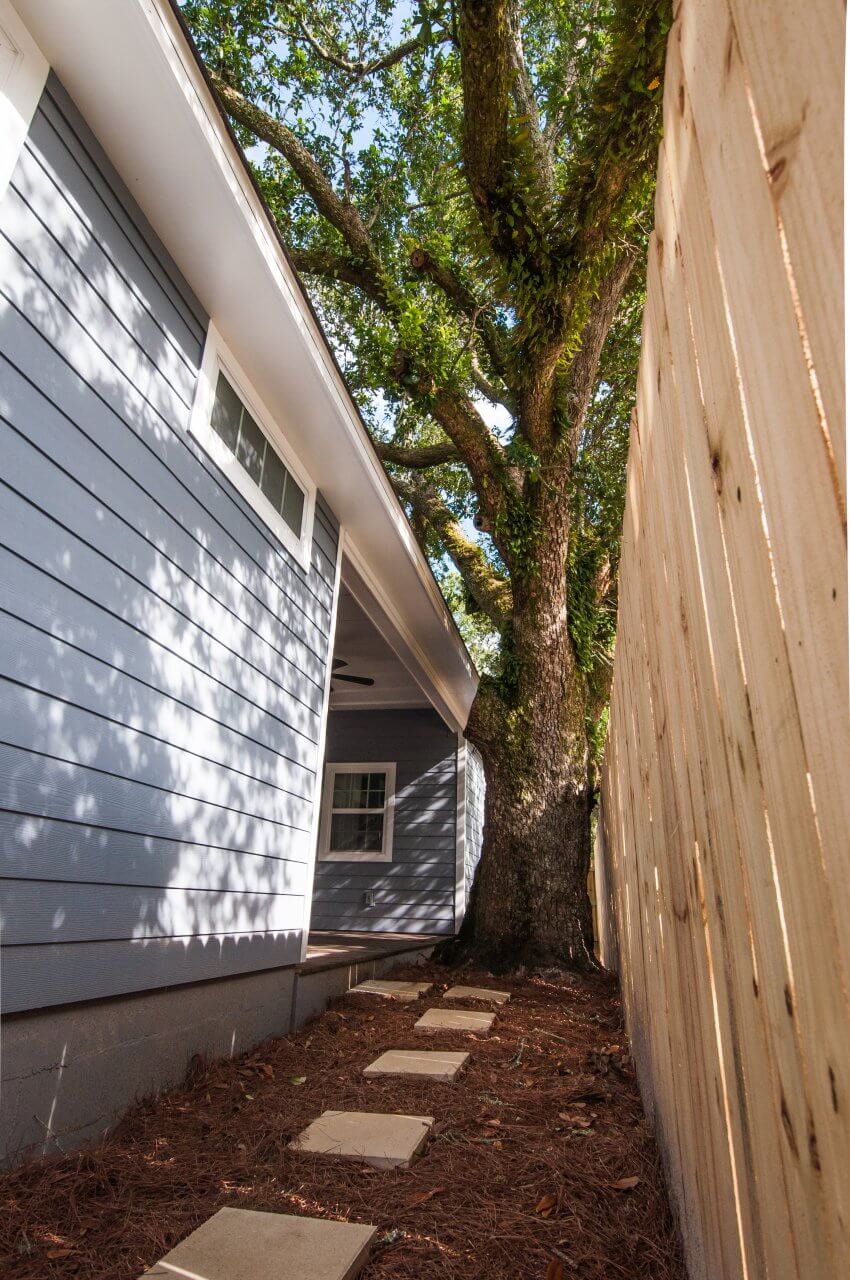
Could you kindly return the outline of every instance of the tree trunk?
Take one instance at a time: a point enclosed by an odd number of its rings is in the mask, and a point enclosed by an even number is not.
[[[587,887],[591,848],[590,832],[591,794],[588,788],[576,790],[567,768],[551,771],[535,783],[518,773],[507,753],[485,754],[487,784],[483,850],[458,943],[457,958],[473,959],[497,973],[523,965],[532,968],[555,966],[583,970],[595,967],[591,907]]]
[[[560,966],[579,970],[594,968],[592,913],[586,884],[590,865],[592,789],[590,783],[584,680],[577,668],[567,626],[566,550],[568,538],[566,504],[551,492],[547,504],[538,509],[541,547],[529,576],[514,575],[512,623],[504,642],[509,657],[501,679],[481,681],[469,718],[466,734],[482,754],[487,782],[483,849],[468,909],[454,953],[458,959],[470,958],[498,972],[523,964],[532,967]]]

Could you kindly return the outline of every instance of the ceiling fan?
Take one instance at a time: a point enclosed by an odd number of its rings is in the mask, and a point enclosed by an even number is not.
[[[369,687],[373,686],[375,682],[373,678],[352,675],[340,674],[341,668],[348,666],[347,661],[340,658],[334,658],[332,664],[332,691],[333,689],[333,680],[343,681],[354,684]]]

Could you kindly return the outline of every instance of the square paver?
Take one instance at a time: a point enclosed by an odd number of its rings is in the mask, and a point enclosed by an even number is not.
[[[289,1146],[299,1151],[360,1160],[380,1169],[400,1167],[408,1168],[425,1144],[434,1117],[358,1112],[326,1111],[296,1138]]]
[[[496,1015],[491,1013],[460,1009],[431,1008],[424,1013],[415,1024],[415,1029],[424,1031],[441,1030],[489,1033]]]
[[[468,1059],[470,1054],[463,1052],[458,1052],[407,1050],[392,1050],[385,1053],[364,1069],[364,1075],[369,1078],[391,1075],[404,1075],[427,1078],[448,1083],[454,1080]]]
[[[510,998],[510,993],[486,988],[463,986],[455,986],[444,992],[443,999],[450,1000],[475,1000],[486,1001],[500,1005],[508,1002]]]
[[[411,1002],[420,998],[423,994],[431,989],[433,983],[408,981],[372,979],[364,982],[350,989],[349,994],[377,995],[406,1002]]]
[[[377,1230],[372,1226],[232,1208],[222,1208],[143,1275],[160,1278],[191,1277],[206,1280],[267,1280],[273,1276],[297,1276],[301,1280],[354,1280],[364,1265]]]

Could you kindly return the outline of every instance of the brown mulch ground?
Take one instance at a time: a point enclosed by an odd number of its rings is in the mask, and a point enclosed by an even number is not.
[[[499,980],[467,971],[461,977],[434,966],[400,970],[392,976],[431,977],[438,986],[414,1007],[365,996],[343,998],[295,1036],[270,1040],[242,1058],[198,1066],[185,1086],[132,1110],[109,1140],[96,1148],[0,1173],[0,1272],[5,1280],[52,1280],[56,1277],[133,1279],[223,1205],[373,1223],[381,1230],[362,1280],[411,1280],[426,1277],[563,1280],[685,1280],[653,1140],[645,1121],[625,1045],[616,988],[607,977]],[[299,1155],[286,1150],[289,1139],[325,1109],[395,1111],[436,1117],[431,1144],[412,1169],[380,1172],[354,1162]],[[512,1001],[501,1009],[491,1036],[413,1033],[413,1021],[453,981],[511,989]],[[387,1048],[424,1047],[470,1050],[468,1069],[454,1085],[408,1080],[365,1081],[361,1069]]]

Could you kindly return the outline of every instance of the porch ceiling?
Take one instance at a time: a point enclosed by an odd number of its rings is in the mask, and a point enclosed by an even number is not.
[[[334,647],[334,658],[347,664],[332,681],[330,704],[331,710],[388,707],[426,707],[432,704],[374,623],[363,610],[346,584],[341,582]],[[340,679],[341,674],[374,679],[374,685],[368,687],[350,683]]]

